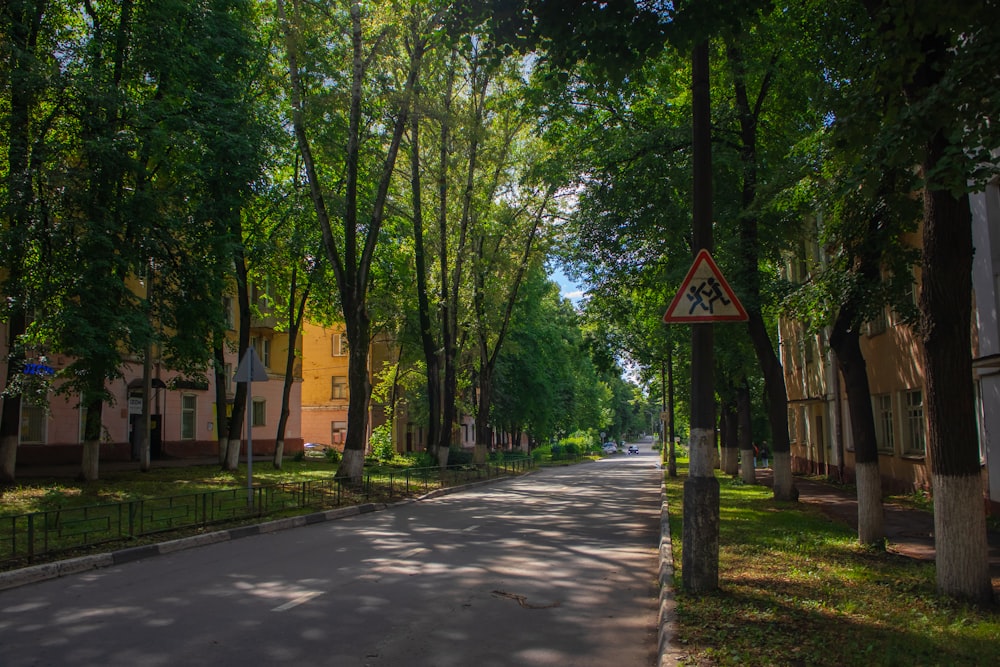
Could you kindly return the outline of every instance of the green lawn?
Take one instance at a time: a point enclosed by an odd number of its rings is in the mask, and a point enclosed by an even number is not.
[[[147,472],[102,472],[102,478],[94,482],[83,482],[67,478],[23,478],[14,487],[0,487],[0,515],[20,514],[54,509],[210,491],[228,488],[245,488],[247,483],[246,465],[242,464],[236,472],[223,472],[218,465],[170,467],[156,467]],[[338,465],[321,458],[308,458],[300,461],[284,460],[282,470],[275,470],[270,463],[254,462],[253,477],[255,485],[316,480],[333,477]]]
[[[1000,665],[1000,610],[983,610],[945,600],[934,593],[934,565],[857,546],[854,531],[825,517],[817,509],[797,503],[775,502],[770,487],[744,485],[721,476],[719,592],[708,595],[690,595],[681,591],[683,481],[688,470],[681,465],[679,478],[666,480],[674,556],[679,624],[677,644],[683,647],[687,665]]]

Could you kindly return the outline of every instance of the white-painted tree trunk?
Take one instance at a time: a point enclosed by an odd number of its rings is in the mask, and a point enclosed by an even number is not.
[[[858,509],[858,535],[859,543],[866,545],[873,545],[884,542],[885,534],[880,471],[878,462],[869,462],[856,464],[856,478]]]
[[[96,481],[99,477],[99,468],[100,440],[84,442],[82,450],[81,477],[87,481]]]
[[[226,470],[235,471],[238,469],[240,452],[242,448],[242,439],[233,442],[229,442],[226,453],[225,465],[224,466]]]
[[[218,441],[218,447],[219,463],[224,468],[227,460],[228,444],[229,444],[228,436],[220,434]]]
[[[722,469],[726,475],[735,476],[739,473],[738,449],[734,447],[727,447],[722,449]]]
[[[443,468],[447,466],[449,458],[450,452],[450,448],[442,447],[438,447],[437,452],[437,458],[439,467]]]
[[[992,602],[993,594],[989,569],[987,535],[982,481],[978,475],[966,476],[948,476],[935,474],[932,480],[933,488],[937,589],[940,594],[983,604]]]
[[[343,458],[336,474],[340,477],[345,477],[351,481],[357,483],[363,479],[364,465],[364,451],[355,449],[345,449],[343,453]]]
[[[284,439],[277,439],[275,447],[275,452],[273,458],[273,467],[276,469],[282,469],[283,459]]]
[[[754,454],[753,449],[742,449],[740,452],[740,469],[742,481],[746,484],[756,484],[756,477],[754,463]]]
[[[791,454],[788,452],[773,452],[773,495],[776,500],[787,501],[798,501],[798,491],[796,487],[795,489],[793,476],[791,470]]]

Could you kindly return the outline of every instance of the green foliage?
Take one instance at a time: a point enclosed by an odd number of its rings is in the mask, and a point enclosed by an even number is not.
[[[553,445],[543,445],[533,449],[531,452],[532,459],[536,462],[541,462],[547,460],[551,460],[553,455]]]
[[[372,456],[380,462],[385,462],[393,459],[396,453],[392,440],[392,422],[386,422],[374,428],[370,439]]]
[[[324,457],[328,462],[333,463],[339,463],[342,458],[342,453],[338,450],[331,447],[324,450]]]
[[[559,440],[558,445],[562,447],[567,454],[573,453],[573,454],[591,451],[595,446],[598,450],[600,446],[599,440],[592,431],[586,432],[578,431],[568,436]]]

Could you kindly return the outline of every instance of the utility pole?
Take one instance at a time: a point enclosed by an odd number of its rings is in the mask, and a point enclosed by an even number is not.
[[[713,470],[715,438],[714,363],[714,323],[694,323],[692,327],[692,397],[689,451],[690,455],[689,477],[684,483],[682,586],[689,592],[709,592],[718,589],[719,524],[720,520],[719,498],[720,488]],[[695,45],[692,60],[693,162],[693,249],[696,254],[702,250],[711,252],[713,248],[712,209],[712,178],[709,71],[709,45],[707,40]]]

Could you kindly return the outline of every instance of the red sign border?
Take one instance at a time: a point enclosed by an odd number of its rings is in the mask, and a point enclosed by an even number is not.
[[[743,322],[749,319],[748,314],[717,266],[708,250],[703,248],[697,254],[677,293],[671,302],[663,318],[664,323],[696,323],[736,321]],[[690,286],[695,273],[703,262],[707,262],[715,278],[717,278],[726,296],[731,299],[738,312],[734,315],[708,315],[682,316],[672,315]]]

